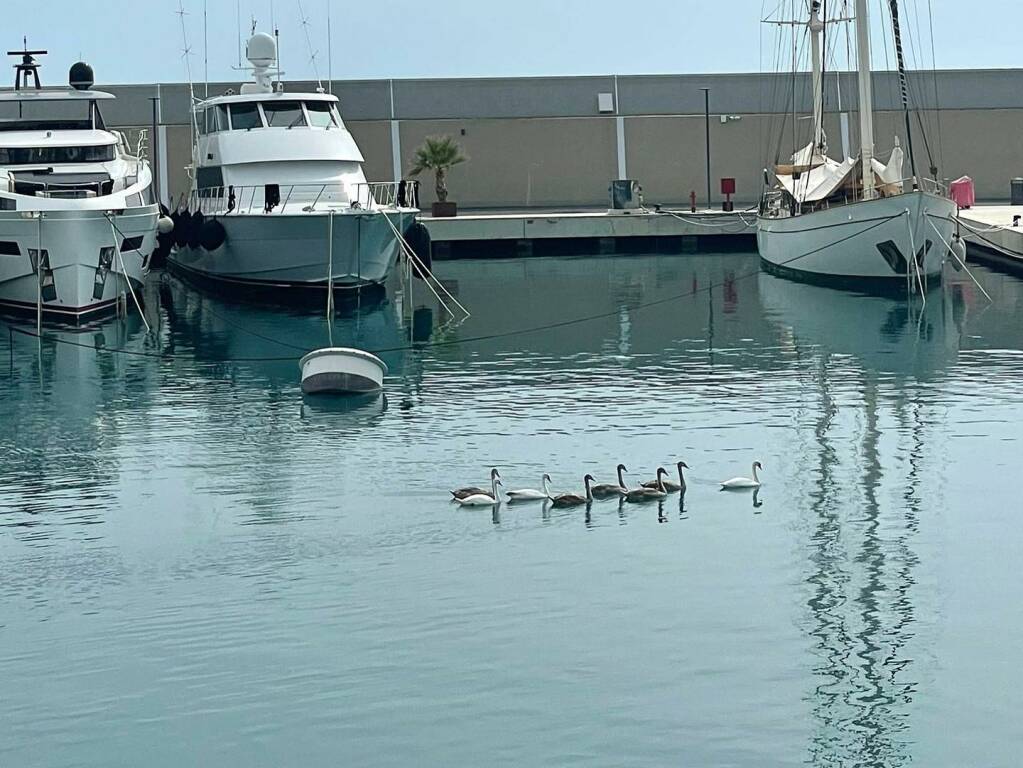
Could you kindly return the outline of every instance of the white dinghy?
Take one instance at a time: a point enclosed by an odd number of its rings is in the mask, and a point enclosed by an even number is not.
[[[304,394],[363,394],[375,392],[381,389],[388,369],[385,363],[373,354],[353,348],[331,347],[317,350],[305,355],[300,362],[302,377],[301,386]]]

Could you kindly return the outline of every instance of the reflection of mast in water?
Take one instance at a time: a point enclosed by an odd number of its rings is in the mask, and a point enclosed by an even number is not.
[[[877,385],[869,375],[862,385],[866,422],[860,453],[863,513],[850,520],[845,517],[834,472],[839,460],[828,434],[839,411],[828,390],[826,362],[820,370],[821,412],[815,431],[820,450],[819,484],[811,499],[816,523],[812,539],[811,574],[808,580],[814,591],[808,602],[813,623],[810,631],[821,663],[814,670],[823,680],[812,693],[813,712],[818,721],[810,748],[810,762],[815,765],[904,765],[911,761],[906,742],[898,737],[908,728],[908,709],[914,687],[897,679],[908,663],[899,653],[912,636],[909,630],[914,618],[909,592],[914,583],[912,571],[917,561],[906,541],[916,530],[915,514],[899,529],[894,541],[884,540],[879,493],[882,477]]]

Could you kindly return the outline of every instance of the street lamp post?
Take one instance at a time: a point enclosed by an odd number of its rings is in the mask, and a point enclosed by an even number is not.
[[[707,206],[708,210],[712,208],[712,202],[711,198],[712,192],[711,167],[711,149],[710,126],[710,112],[709,99],[710,87],[702,87],[700,90],[704,91],[705,101],[705,127],[706,149],[706,172],[707,194]]]

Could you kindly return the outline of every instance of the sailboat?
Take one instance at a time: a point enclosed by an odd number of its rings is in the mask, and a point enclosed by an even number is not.
[[[758,213],[758,243],[763,269],[779,276],[820,284],[876,292],[922,292],[939,281],[951,246],[957,207],[937,179],[918,176],[913,148],[909,98],[897,0],[890,0],[904,116],[910,173],[906,178],[903,169],[907,156],[897,135],[887,164],[875,158],[873,102],[870,51],[870,26],[867,0],[855,1],[855,19],[837,19],[855,23],[858,76],[860,147],[858,155],[838,161],[830,157],[824,127],[824,63],[821,40],[828,22],[821,17],[821,1],[812,1],[807,26],[811,40],[813,107],[811,144],[795,152],[789,164],[776,164],[772,172],[764,171],[770,188],[763,196]]]

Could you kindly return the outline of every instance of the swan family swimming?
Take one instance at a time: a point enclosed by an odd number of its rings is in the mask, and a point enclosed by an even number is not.
[[[522,489],[508,491],[506,495],[509,503],[536,501],[550,502],[553,506],[563,508],[586,505],[596,500],[617,499],[621,502],[638,503],[661,500],[673,493],[685,494],[687,490],[685,471],[690,468],[683,460],[677,463],[678,482],[669,479],[669,473],[662,467],[657,470],[656,479],[630,489],[626,484],[624,476],[628,471],[623,463],[616,466],[618,484],[597,484],[592,474],[587,474],[583,481],[585,489],[583,493],[553,493],[551,489],[551,476],[545,473],[542,477],[542,490]],[[494,506],[503,502],[497,488],[504,486],[498,469],[494,468],[490,472],[491,484],[490,491],[473,485],[451,491],[453,501],[463,506]],[[763,470],[763,465],[757,460],[752,466],[752,478],[738,477],[720,482],[720,490],[727,491],[758,489],[762,486],[758,473]]]

